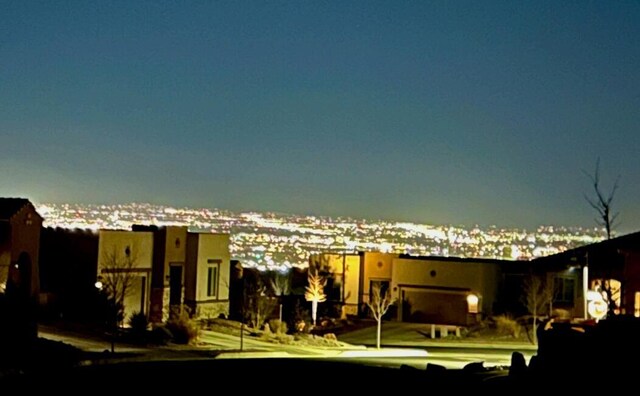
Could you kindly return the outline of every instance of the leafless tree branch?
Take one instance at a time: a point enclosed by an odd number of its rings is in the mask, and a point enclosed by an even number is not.
[[[591,197],[585,194],[584,196],[589,205],[596,210],[598,215],[596,223],[606,228],[607,239],[611,239],[612,230],[616,225],[616,221],[619,213],[612,213],[612,204],[616,193],[619,187],[619,182],[620,176],[617,177],[609,193],[607,194],[603,191],[600,182],[600,176],[599,172],[600,166],[600,160],[598,157],[593,175],[583,170],[583,172],[590,180],[594,190],[595,197]]]

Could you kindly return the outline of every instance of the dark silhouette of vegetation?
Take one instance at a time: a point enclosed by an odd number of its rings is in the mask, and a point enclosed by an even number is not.
[[[144,343],[146,342],[148,325],[149,325],[146,315],[142,312],[134,312],[129,318],[129,323],[132,338],[135,342]]]
[[[278,303],[277,299],[271,295],[271,291],[267,284],[265,275],[256,270],[243,269],[243,282],[244,322],[256,330],[261,328],[266,321],[271,318],[274,310]]]
[[[190,317],[190,313],[188,307],[183,307],[180,309],[176,308],[170,317],[169,321],[167,322],[166,327],[170,332],[173,338],[173,341],[178,344],[189,344],[196,340],[199,335],[200,329],[198,323]]]
[[[59,319],[83,322],[93,322],[104,319],[106,306],[99,292],[94,285],[97,278],[98,235],[90,230],[71,230],[59,228],[43,228],[41,232],[39,265],[40,269],[41,292],[48,297],[46,305],[42,307],[41,314],[47,319]]]

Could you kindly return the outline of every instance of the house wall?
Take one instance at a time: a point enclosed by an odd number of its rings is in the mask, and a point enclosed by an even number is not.
[[[153,253],[153,232],[145,232],[102,230],[99,232],[98,251],[98,276],[104,279],[109,276],[107,271],[111,268],[117,271],[119,266],[114,267],[110,258],[115,256],[117,261],[121,262],[126,259],[126,250],[128,246],[133,262],[131,288],[124,302],[125,322],[135,312],[149,312],[149,295]]]
[[[185,282],[186,268],[185,264],[186,260],[187,238],[187,227],[179,226],[168,226],[163,229],[164,237],[164,270],[162,306],[162,320],[165,321],[169,318],[170,308],[171,278],[171,266],[182,267],[182,278],[180,282],[180,303],[185,302]]]
[[[441,318],[446,321],[448,317],[458,322],[467,320],[467,312],[466,295],[473,294],[480,296],[479,313],[490,313],[497,294],[497,287],[500,277],[500,269],[498,263],[461,261],[448,260],[444,261],[424,259],[408,259],[398,258],[393,260],[391,289],[398,301],[397,305],[401,305],[403,290],[414,299],[413,305],[427,311],[441,308],[443,312],[423,312],[426,318]],[[401,306],[398,310],[398,319],[406,319],[407,312],[403,313]],[[446,309],[457,310],[462,312],[446,312]]]
[[[575,268],[571,268],[568,265],[568,269],[559,271],[549,271],[546,273],[547,279],[545,280],[553,282],[553,298],[552,307],[554,311],[559,310],[565,310],[569,316],[575,318],[581,318],[584,314],[583,274],[582,269]],[[560,295],[563,280],[570,280],[573,282],[574,288],[573,292],[567,300],[563,300]]]
[[[358,311],[358,304],[360,284],[360,255],[356,254],[315,254],[310,257],[310,264],[315,262],[328,265],[334,275],[336,280],[342,289],[343,278],[345,283],[344,287],[345,313],[351,315],[356,315]],[[344,277],[343,274],[343,267],[344,269]]]
[[[187,273],[188,278],[186,296],[186,302],[195,310],[194,314],[198,317],[216,317],[222,314],[229,315],[230,255],[229,248],[230,238],[228,234],[195,234],[189,234],[188,240]],[[207,296],[208,276],[208,268],[215,264],[217,268],[217,296]]]
[[[623,294],[622,299],[622,308],[626,314],[631,314],[637,317],[640,317],[640,301],[636,299],[636,293],[640,293],[640,253],[636,252],[630,252],[625,255],[625,270],[624,279],[625,281],[622,287]]]
[[[30,276],[29,293],[32,297],[36,297],[39,292],[39,255],[40,235],[42,224],[42,219],[35,210],[32,205],[28,204],[21,208],[10,220],[11,246],[11,263],[17,263],[20,259],[21,254],[25,253],[29,256],[30,264]]]
[[[163,317],[166,310],[163,313],[164,301],[169,297],[165,297],[165,276],[169,276],[165,272],[165,254],[166,236],[165,229],[161,229],[153,228],[154,239],[153,264],[151,278],[151,302],[149,320],[153,323],[162,323],[166,318]]]
[[[197,266],[199,242],[199,234],[195,233],[188,233],[187,238],[185,272],[185,301],[190,305],[195,304],[196,298]]]
[[[9,222],[4,221],[0,221],[0,293],[4,293],[6,288],[9,273],[9,269],[11,262],[11,227]]]
[[[372,252],[364,252],[361,257],[361,278],[359,304],[361,305],[369,300],[370,286],[371,280],[386,280],[390,281],[392,277],[392,265],[394,260],[400,256],[396,254]]]

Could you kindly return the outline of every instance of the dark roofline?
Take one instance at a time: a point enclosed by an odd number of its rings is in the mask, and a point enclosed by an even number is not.
[[[36,214],[41,221],[43,220],[42,216],[38,213],[34,206],[29,199],[25,198],[0,198],[0,221],[9,221],[17,214],[27,206],[32,208],[34,213]]]
[[[496,264],[515,263],[520,261],[496,259],[482,258],[457,257],[447,256],[415,256],[407,254],[400,254],[399,258],[403,259],[426,260],[434,261],[451,262],[479,263],[492,264]]]
[[[634,244],[640,247],[640,232],[636,232],[610,239],[606,239],[602,241],[585,245],[548,256],[539,257],[531,260],[531,262],[541,262],[572,259],[578,263],[583,262],[580,260],[585,260],[585,255],[589,252],[600,251],[612,248],[618,249],[623,248],[628,248],[630,244]]]

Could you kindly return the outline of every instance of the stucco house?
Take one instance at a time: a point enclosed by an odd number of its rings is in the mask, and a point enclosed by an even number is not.
[[[592,316],[589,310],[593,297],[599,297],[588,292],[602,292],[602,284],[606,282],[612,291],[611,302],[617,314],[633,315],[640,318],[640,231],[597,243],[583,246],[553,255],[532,260],[532,266],[539,271],[555,274],[555,278],[558,283],[556,292],[561,294],[562,299],[555,305],[571,312],[573,317],[585,317]]]
[[[150,301],[149,295],[153,255],[153,232],[140,232],[109,230],[100,230],[98,246],[98,267],[97,286],[106,288],[110,292],[116,292],[116,301],[122,302],[125,318],[129,318],[134,312],[149,313]]]
[[[409,255],[377,252],[362,252],[355,254],[316,254],[310,256],[310,265],[324,265],[331,269],[334,280],[333,288],[338,287],[339,292],[333,299],[343,303],[348,314],[364,314],[373,287],[379,287],[383,293],[391,293],[397,302],[391,314],[395,320],[414,322],[465,325],[473,323],[483,315],[492,313],[494,306],[503,287],[503,268],[508,267],[513,269],[515,264],[519,271],[526,271],[527,267],[516,262],[500,260]]]
[[[99,237],[97,279],[101,286],[126,278],[128,290],[124,299],[125,318],[136,312],[144,312],[154,324],[166,321],[173,310],[188,307],[192,316],[199,317],[209,317],[229,314],[229,279],[230,265],[229,234],[194,233],[188,232],[187,227],[181,226],[156,227],[152,226],[134,226],[131,231],[100,230]]]
[[[185,304],[191,308],[193,314],[199,317],[215,318],[221,315],[227,316],[229,312],[229,298],[231,263],[229,248],[230,238],[229,234],[197,233],[189,233],[187,237],[187,248],[185,282]]]

